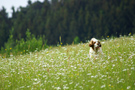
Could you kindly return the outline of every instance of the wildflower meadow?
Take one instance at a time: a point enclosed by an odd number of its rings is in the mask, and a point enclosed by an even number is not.
[[[31,52],[24,55],[19,55],[15,56],[13,55],[8,58],[4,58],[0,55],[0,90],[135,90],[135,35],[133,36],[122,36],[119,38],[109,38],[109,36],[107,40],[101,40],[102,43],[103,55],[99,57],[90,59],[88,55],[89,51],[89,48],[88,43],[81,43],[74,45],[70,45],[58,47],[52,47],[39,51]]]

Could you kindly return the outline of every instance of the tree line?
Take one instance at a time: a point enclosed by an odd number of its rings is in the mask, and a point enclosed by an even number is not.
[[[28,3],[26,7],[21,7],[17,10],[16,11],[14,7],[12,7],[12,17],[8,17],[8,13],[7,13],[5,8],[3,6],[0,12],[0,47],[5,45],[3,44],[7,42],[9,35],[10,30],[14,29],[12,35],[13,33],[13,37],[14,41],[19,40],[23,39],[22,38],[26,39],[26,31],[29,29],[30,32],[37,37],[45,35],[45,39],[47,40],[47,44],[50,45],[55,45],[59,42],[61,42],[64,44],[71,44],[76,37],[77,37],[83,42],[85,42],[85,40],[88,40],[93,37],[100,38],[98,39],[103,38],[109,36],[114,36],[118,37],[120,35],[128,35],[129,33],[134,34],[135,32],[135,0],[50,0],[52,1],[44,0],[43,2],[37,1],[33,3],[29,0],[28,1]],[[58,39],[61,38],[61,41]]]

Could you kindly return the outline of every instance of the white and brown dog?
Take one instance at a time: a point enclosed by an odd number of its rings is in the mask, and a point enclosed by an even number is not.
[[[89,49],[89,54],[90,58],[94,57],[100,54],[103,54],[100,41],[95,38],[92,38],[90,42],[89,43],[90,51]]]

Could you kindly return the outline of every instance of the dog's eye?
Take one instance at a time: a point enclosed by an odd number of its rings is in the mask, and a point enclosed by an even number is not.
[[[98,40],[98,45],[100,45],[100,42]]]

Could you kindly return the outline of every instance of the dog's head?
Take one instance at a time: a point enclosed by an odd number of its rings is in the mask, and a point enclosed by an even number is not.
[[[93,37],[89,43],[89,47],[92,47],[94,50],[94,48],[98,48],[102,46],[101,45],[100,41],[94,38]]]

